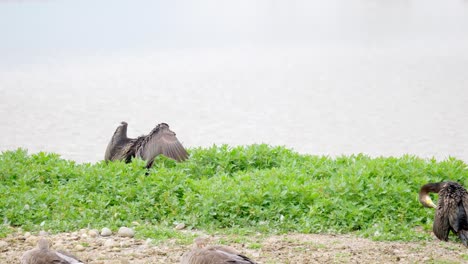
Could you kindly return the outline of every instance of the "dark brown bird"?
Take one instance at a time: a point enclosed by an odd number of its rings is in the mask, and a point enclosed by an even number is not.
[[[448,237],[450,230],[456,234],[461,240],[464,245],[468,247],[468,192],[459,184],[455,182],[441,182],[437,183],[429,183],[421,187],[419,194],[419,201],[426,207],[436,208],[436,211],[433,226],[433,231],[437,238],[444,241],[448,241]],[[438,193],[439,197],[437,206],[434,204],[429,195],[431,193]]]
[[[221,246],[205,246],[207,242],[207,238],[196,238],[195,241],[194,247],[191,251],[185,252],[181,258],[181,264],[257,264],[253,260],[241,254],[235,250],[229,247]]]
[[[177,138],[175,133],[169,129],[169,125],[165,123],[158,124],[148,135],[144,135],[137,138],[127,138],[127,128],[128,124],[122,121],[120,126],[118,126],[107,147],[105,154],[105,160],[107,161],[122,160],[126,162],[130,162],[132,158],[137,157],[147,161],[147,168],[151,167],[156,156],[161,154],[177,161],[185,161],[188,157],[188,153]]]
[[[60,251],[54,251],[49,249],[49,242],[44,238],[42,238],[38,241],[37,248],[27,251],[23,254],[21,260],[21,264],[84,264],[74,256],[66,252]]]

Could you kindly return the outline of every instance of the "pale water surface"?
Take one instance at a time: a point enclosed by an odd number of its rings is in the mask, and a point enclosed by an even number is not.
[[[57,152],[65,158],[83,162],[96,162],[103,158],[105,146],[122,119],[129,123],[129,136],[135,137],[148,132],[159,122],[168,122],[186,147],[207,146],[226,143],[232,145],[263,143],[288,146],[302,153],[332,155],[364,153],[374,156],[399,156],[407,154],[444,159],[451,156],[468,161],[468,0],[393,0],[249,1],[58,1],[0,1],[0,151],[23,147],[33,153],[38,151]]]

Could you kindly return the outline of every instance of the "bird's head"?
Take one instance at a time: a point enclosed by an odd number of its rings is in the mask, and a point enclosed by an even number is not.
[[[47,239],[45,238],[40,238],[38,241],[37,245],[40,250],[48,250],[49,248],[49,243]]]
[[[430,194],[428,194],[421,196],[420,194],[419,199],[419,200],[423,206],[430,208],[437,208],[436,204],[433,202],[429,195]]]
[[[419,200],[423,206],[430,208],[437,208],[437,205],[434,203],[429,195],[429,193],[438,193],[440,190],[444,185],[444,183],[429,183],[422,186],[419,193]]]
[[[208,242],[209,238],[207,237],[199,237],[194,240],[195,247],[196,246],[198,248],[203,248],[207,245],[209,241]]]

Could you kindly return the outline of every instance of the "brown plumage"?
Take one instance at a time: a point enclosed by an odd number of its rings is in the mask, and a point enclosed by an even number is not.
[[[444,241],[447,241],[450,230],[454,232],[461,240],[464,245],[468,247],[468,192],[459,184],[455,182],[441,182],[437,183],[429,183],[421,187],[419,195],[419,200],[424,206],[429,207],[436,208],[436,211],[433,226],[433,231],[437,238]],[[430,192],[434,193],[438,193],[439,197],[437,207],[432,201],[429,196]]]
[[[60,251],[56,251],[50,250],[48,242],[45,238],[42,238],[38,241],[37,248],[27,251],[22,255],[21,260],[21,264],[84,264],[74,256],[66,252]]]
[[[188,153],[177,138],[175,133],[169,129],[169,125],[165,123],[158,124],[148,135],[144,135],[137,138],[127,138],[127,128],[128,124],[122,121],[120,126],[118,126],[106,149],[105,156],[106,161],[122,160],[129,163],[133,157],[138,157],[147,161],[147,168],[151,167],[155,157],[161,154],[177,161],[185,161],[188,157]]]
[[[197,238],[193,249],[183,254],[181,258],[181,264],[257,264],[254,261],[231,248],[223,246],[205,246],[208,239],[204,238]]]

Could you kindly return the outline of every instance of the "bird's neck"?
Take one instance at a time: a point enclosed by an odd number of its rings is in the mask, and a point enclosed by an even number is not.
[[[426,195],[430,193],[437,193],[442,189],[445,184],[444,182],[440,182],[438,183],[429,183],[421,187],[420,193],[426,194]]]
[[[439,193],[440,190],[444,187],[445,183],[444,182],[440,182],[438,183],[429,183],[421,187],[419,194],[419,201],[426,207],[431,207],[436,208],[436,206],[431,199],[429,195],[429,193]]]

